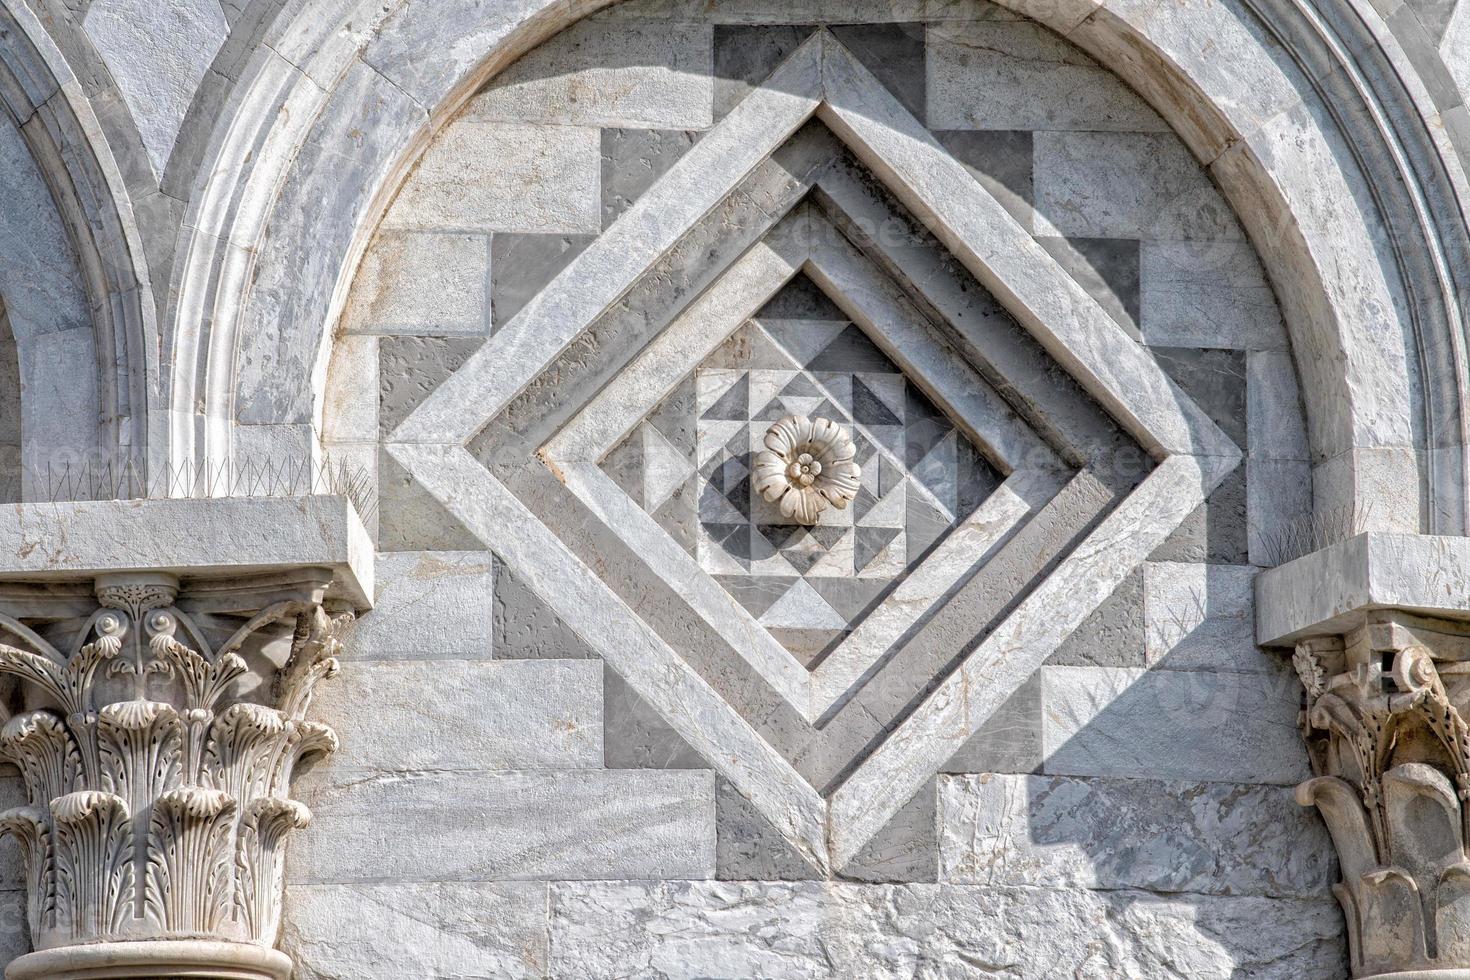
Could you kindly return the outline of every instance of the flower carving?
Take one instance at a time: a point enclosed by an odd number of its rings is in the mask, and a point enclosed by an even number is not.
[[[827,419],[789,416],[775,423],[764,436],[765,449],[756,455],[753,471],[755,487],[765,500],[779,506],[782,515],[804,525],[813,525],[829,505],[841,509],[856,497],[861,469],[854,459],[856,446],[843,427]]]

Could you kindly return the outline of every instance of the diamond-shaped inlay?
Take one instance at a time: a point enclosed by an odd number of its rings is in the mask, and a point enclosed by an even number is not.
[[[831,34],[819,29],[512,318],[392,434],[389,449],[419,483],[504,560],[820,871],[844,866],[1079,624],[1239,464],[1240,451],[1076,282]],[[777,413],[827,415],[852,427],[864,474],[854,505],[807,528],[773,519],[749,484],[753,441]],[[602,342],[599,331],[663,280],[660,262],[718,251],[678,246],[726,203],[740,196],[769,220],[694,288],[662,292],[678,306],[633,343]],[[1088,423],[1077,413],[1052,416],[1027,393],[1054,384],[1035,358],[1068,375],[1090,407],[1148,452],[1150,466],[1130,475],[1103,471],[1067,432]],[[815,116],[873,178],[857,181],[839,167],[791,166],[781,188],[741,186]],[[794,279],[809,296],[813,283],[834,308],[794,326],[760,311]],[[1003,305],[1033,353],[1009,355],[967,303],[986,291]],[[556,401],[533,461],[506,460],[541,394]],[[926,227],[926,240],[871,234],[887,218],[884,194]],[[706,654],[722,643],[759,682],[740,695]],[[989,561],[1012,546],[1038,562],[1034,576],[1011,579]],[[812,760],[834,746],[822,738],[839,728],[863,746],[824,771]],[[944,292],[945,266],[930,259],[931,242],[981,288]],[[1057,502],[1085,502],[1075,534],[1053,541]],[[808,726],[796,744],[768,723],[780,705]],[[896,700],[892,721],[859,722]],[[892,676],[924,662],[918,677]]]
[[[689,375],[697,398],[682,397],[683,386],[604,459],[603,467],[672,536],[683,526],[700,530],[688,547],[697,562],[788,649],[806,664],[849,631],[870,607],[985,500],[1003,480],[981,451],[851,319],[797,319],[762,315],[745,322]],[[761,497],[749,475],[771,422],[797,413],[832,419],[853,435],[862,472],[857,497],[848,508],[823,510],[815,527],[805,528]],[[662,431],[695,431],[695,443],[681,471],[689,473],[689,487],[670,507],[668,497],[637,493],[648,484],[649,440],[670,445]]]

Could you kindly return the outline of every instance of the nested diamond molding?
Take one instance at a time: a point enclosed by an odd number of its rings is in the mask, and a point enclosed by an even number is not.
[[[389,436],[388,452],[465,527],[488,542],[570,627],[596,641],[598,652],[820,872],[845,866],[1050,653],[1241,461],[1241,451],[830,32],[820,30],[797,49],[407,417]],[[1018,322],[1152,458],[1149,472],[952,670],[827,794],[813,784],[679,651],[628,606],[567,542],[504,481],[515,464],[489,468],[470,449],[495,420],[751,173],[812,119],[821,124],[984,286],[1000,297]],[[1071,470],[962,358],[934,358],[908,364],[904,353],[932,347],[911,300],[886,288],[881,270],[842,234],[827,234],[827,216],[793,200],[773,207],[768,234],[688,300],[675,319],[534,453],[560,484],[664,581],[812,727],[843,707],[915,621],[946,606],[952,590],[1065,488]],[[805,271],[972,438],[1005,480],[810,672],[600,469],[600,462],[687,373],[800,271]],[[868,207],[865,191],[827,172],[812,179],[825,204],[855,219]],[[913,252],[901,249],[885,261],[921,289],[930,276],[905,270]]]
[[[99,608],[87,618],[67,652],[15,617],[0,616],[0,672],[21,680],[32,709],[13,716],[0,733],[0,752],[21,770],[28,802],[0,815],[0,829],[19,840],[25,859],[29,925],[36,950],[12,965],[11,975],[28,976],[80,968],[73,955],[97,957],[99,943],[124,959],[142,950],[139,940],[181,940],[176,944],[154,944],[145,962],[161,976],[202,974],[168,971],[230,965],[230,976],[288,977],[290,961],[273,949],[281,919],[284,847],[290,833],[311,821],[309,809],[288,796],[292,774],[302,758],[334,751],[337,739],[330,727],[304,719],[316,684],[337,672],[342,632],[352,615],[330,615],[321,604],[321,587],[281,592],[215,647],[207,638],[219,617],[197,621],[175,605],[180,585],[167,574],[100,579],[95,590]]]

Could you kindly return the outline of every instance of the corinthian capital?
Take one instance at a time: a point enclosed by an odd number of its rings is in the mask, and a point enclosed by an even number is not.
[[[1341,882],[1333,888],[1346,918],[1353,977],[1456,979],[1470,975],[1470,662],[1470,618],[1466,590],[1446,588],[1451,576],[1464,579],[1467,541],[1408,535],[1364,535],[1262,574],[1257,583],[1258,639],[1265,644],[1294,646],[1293,661],[1304,691],[1300,725],[1315,776],[1296,788],[1299,803],[1317,807],[1328,826],[1339,858]]]
[[[30,931],[37,951],[11,965],[11,978],[71,976],[80,961],[131,962],[144,953],[149,975],[168,976],[189,967],[228,970],[219,976],[288,978],[291,963],[273,949],[280,921],[284,843],[292,830],[307,826],[311,813],[287,796],[293,771],[300,759],[335,748],[335,733],[305,717],[314,686],[335,672],[342,631],[353,616],[327,612],[321,595],[329,576],[276,600],[221,634],[223,616],[192,616],[179,606],[177,581],[162,575],[99,578],[95,609],[66,644],[56,644],[18,618],[0,613],[0,673],[20,679],[31,708],[12,717],[0,731],[0,753],[19,767],[28,803],[0,815],[0,828],[19,839],[25,857]],[[191,940],[172,947],[138,940]],[[159,962],[160,949],[178,962]]]
[[[335,749],[333,730],[307,718],[315,686],[334,675],[346,630],[371,583],[357,518],[338,500],[320,498],[288,501],[149,502],[76,505],[65,517],[72,542],[98,542],[91,551],[75,546],[60,570],[32,557],[35,549],[15,549],[33,565],[0,570],[0,676],[13,684],[12,702],[24,706],[0,726],[0,756],[18,767],[25,787],[26,803],[0,814],[0,831],[19,840],[25,864],[29,925],[34,951],[8,965],[7,980],[48,980],[192,977],[222,980],[288,980],[293,968],[289,958],[274,949],[282,915],[284,852],[291,834],[311,822],[309,809],[289,797],[293,774],[301,760]],[[203,515],[220,536],[145,534]],[[288,521],[302,521],[317,537],[289,533]],[[114,572],[122,561],[158,570]],[[29,512],[27,534],[50,514]]]

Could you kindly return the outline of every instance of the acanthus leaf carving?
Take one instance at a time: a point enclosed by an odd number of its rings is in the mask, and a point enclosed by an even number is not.
[[[295,766],[304,756],[336,749],[332,729],[304,718],[316,683],[336,673],[343,634],[353,616],[328,614],[317,591],[270,606],[249,618],[215,651],[205,639],[209,632],[175,604],[178,586],[160,575],[135,584],[117,578],[97,587],[99,609],[88,618],[68,655],[19,620],[1,614],[0,672],[20,678],[34,708],[10,719],[0,731],[0,755],[18,766],[26,787],[28,804],[0,814],[0,831],[18,838],[25,858],[31,932],[37,950],[143,939],[217,940],[272,947],[280,927],[284,849],[290,833],[309,824],[310,810],[287,797]],[[284,661],[261,652],[290,639]]]
[[[1470,945],[1462,937],[1470,914],[1470,816],[1464,803],[1470,796],[1470,632],[1455,625],[1397,613],[1373,613],[1365,624],[1343,637],[1309,639],[1299,644],[1293,659],[1306,696],[1301,724],[1316,777],[1297,787],[1300,804],[1318,807],[1338,851],[1342,880],[1334,889],[1347,919],[1353,977],[1470,969]]]

